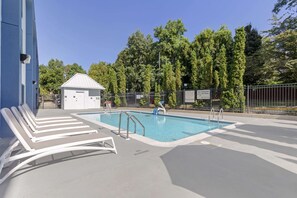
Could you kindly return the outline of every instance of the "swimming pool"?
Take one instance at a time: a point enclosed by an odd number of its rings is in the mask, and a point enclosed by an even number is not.
[[[176,116],[168,115],[154,115],[151,113],[139,112],[133,111],[129,111],[128,113],[137,117],[138,120],[144,125],[145,129],[145,136],[154,140],[162,142],[170,142],[178,140],[219,128],[232,124],[228,122],[221,122],[213,121],[209,122],[208,120]],[[115,127],[119,127],[119,111],[114,113],[79,114],[82,119],[90,120],[100,122]],[[122,114],[121,128],[125,130],[127,129],[127,114]],[[138,124],[136,124],[136,133],[142,136],[143,132],[142,127]],[[134,123],[130,121],[129,128],[129,132],[134,132]]]

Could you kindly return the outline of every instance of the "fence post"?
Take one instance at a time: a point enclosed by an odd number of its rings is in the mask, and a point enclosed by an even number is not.
[[[250,113],[249,104],[249,85],[247,85],[247,113]]]

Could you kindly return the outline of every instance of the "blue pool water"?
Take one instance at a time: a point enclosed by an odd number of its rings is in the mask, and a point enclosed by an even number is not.
[[[162,142],[170,142],[201,133],[231,124],[232,123],[222,122],[219,123],[215,122],[209,122],[206,120],[190,118],[174,116],[164,115],[154,115],[151,113],[138,112],[134,112],[130,111],[129,114],[131,115],[135,115],[144,126],[145,128],[145,136],[152,139]],[[115,127],[119,127],[119,113],[100,113],[96,114],[80,114],[80,116],[84,118],[98,121]],[[127,130],[127,115],[122,114],[121,128]],[[141,126],[137,123],[136,130],[136,134],[142,135],[143,131]],[[130,121],[129,130],[130,132],[134,132],[134,123]]]

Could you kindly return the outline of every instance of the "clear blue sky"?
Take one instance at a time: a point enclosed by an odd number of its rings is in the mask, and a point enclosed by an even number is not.
[[[270,29],[269,20],[272,15],[271,11],[276,0],[103,0],[35,0],[35,5],[37,28],[38,40],[39,60],[40,64],[47,64],[49,59],[56,58],[64,61],[64,64],[68,64],[77,63],[87,70],[91,64],[101,61],[112,63],[116,60],[118,53],[126,47],[128,37],[134,32],[139,30],[146,34],[151,34],[153,37],[153,29],[158,26],[166,24],[168,20],[172,20],[181,19],[185,25],[187,31],[185,35],[191,42],[196,34],[206,28],[210,28],[216,30],[223,24],[227,25],[233,32],[235,28],[246,25],[250,23],[260,31]]]

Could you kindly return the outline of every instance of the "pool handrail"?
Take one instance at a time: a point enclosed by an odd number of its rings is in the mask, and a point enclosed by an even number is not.
[[[144,126],[139,120],[136,116],[132,115],[130,115],[131,120],[135,119],[141,126],[143,129],[143,136],[145,136],[145,127]],[[133,133],[136,133],[136,129],[135,132]]]
[[[215,112],[214,108],[211,108],[210,113],[208,119],[209,122],[211,120],[211,116],[212,114],[212,119],[213,121],[215,116]]]
[[[143,136],[145,136],[145,129],[144,125],[140,122],[138,118],[137,119],[134,115],[130,115],[128,112],[124,111],[121,111],[119,117],[119,125],[118,134],[116,134],[120,136],[121,134],[120,135],[121,129],[121,120],[122,120],[121,118],[123,113],[127,115],[127,128],[126,132],[127,132],[126,138],[128,141],[129,137],[129,122],[131,119],[134,124],[134,133],[136,133],[136,121],[140,124],[143,129]]]
[[[127,135],[126,139],[129,139],[129,129],[128,131],[129,127],[129,120],[130,114],[129,116],[128,112],[124,111],[121,111],[119,117],[119,125],[118,134],[117,135],[121,136],[121,132],[120,134],[121,130],[121,121],[122,119],[121,118],[123,113],[127,115]],[[136,129],[136,124],[135,126],[135,131]]]

